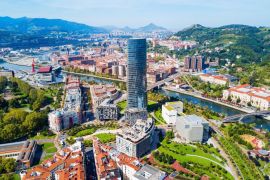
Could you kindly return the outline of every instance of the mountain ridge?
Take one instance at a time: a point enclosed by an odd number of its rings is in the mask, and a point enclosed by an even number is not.
[[[107,29],[107,30],[112,32],[115,31],[133,32],[150,32],[165,31],[169,31],[169,30],[161,26],[159,26],[153,23],[150,23],[146,25],[141,27],[136,28],[132,28],[128,26],[125,26],[121,28],[122,27],[110,26],[103,26],[103,28]]]
[[[35,18],[22,17],[20,18],[13,18],[6,16],[2,17],[0,17],[0,30],[4,31],[8,31],[20,33],[31,33],[43,31],[44,32],[60,31],[67,32],[74,32],[78,31],[81,32],[98,33],[102,33],[107,32],[105,29],[98,27],[91,26],[84,24],[65,20],[59,19]]]

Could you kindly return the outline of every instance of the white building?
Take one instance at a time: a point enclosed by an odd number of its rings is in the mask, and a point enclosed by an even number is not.
[[[179,116],[179,114],[183,113],[183,103],[180,101],[176,101],[178,102],[168,102],[164,105],[162,105],[162,116],[164,120],[165,120],[167,124],[170,124],[175,125],[176,121]]]
[[[201,74],[200,76],[199,74],[199,79],[200,77],[201,81],[206,82],[208,82],[212,84],[224,85],[225,86],[228,82],[229,84],[229,79],[225,76],[221,75],[217,75],[205,74]]]
[[[196,115],[186,115],[188,116],[183,116],[179,117],[179,119],[176,123],[176,128],[177,132],[180,136],[180,137],[188,142],[200,142],[204,141],[208,139],[209,127],[209,123],[203,118]]]
[[[257,108],[261,110],[268,110],[270,107],[270,90],[266,90],[265,88],[253,87],[248,84],[243,84],[245,85],[239,85],[223,91],[223,99],[228,100],[229,96],[231,98],[232,102],[233,102],[246,106],[249,104],[252,106]]]

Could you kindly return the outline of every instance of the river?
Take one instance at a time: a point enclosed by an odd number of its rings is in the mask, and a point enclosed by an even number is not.
[[[26,71],[30,72],[31,71],[31,67],[30,66],[26,66],[13,64],[6,62],[1,59],[0,60],[0,67],[2,67],[9,70],[18,71]]]
[[[183,94],[161,89],[163,90],[159,90],[160,93],[164,95],[169,97],[173,97],[182,101],[186,101],[200,106],[207,107],[213,111],[220,113],[222,113],[228,116],[236,115],[238,114],[242,114],[244,113],[240,111],[229,107],[214,103],[214,102],[209,101],[197,98],[190,95]],[[248,124],[254,124],[255,122],[255,127],[259,129],[264,129],[270,131],[270,121],[265,119],[261,117],[249,116],[247,116],[241,121]]]
[[[182,101],[186,101],[200,106],[205,107],[205,106],[212,110],[216,112],[225,114],[226,116],[230,116],[239,114],[243,114],[243,112],[226,106],[202,99],[193,96],[170,91],[162,89],[157,91],[165,96],[172,97],[178,99]],[[245,123],[256,123],[255,127],[257,128],[269,130],[270,132],[270,121],[267,120],[259,117],[250,116],[243,119],[244,124]],[[86,81],[88,82],[93,81],[97,83],[111,83],[113,82],[109,80],[99,79],[101,78],[92,77],[80,76],[81,80]]]
[[[205,107],[205,106],[212,110],[216,112],[226,114],[224,115],[229,116],[243,113],[241,111],[212,102],[194,97],[193,96],[179,93],[161,89],[159,92],[164,95],[178,99],[182,101],[185,101],[190,102],[197,105]],[[253,117],[248,117],[244,119],[243,118],[243,122],[248,123],[254,123],[256,120],[256,127],[259,128],[270,130],[270,121],[257,117],[251,116]],[[17,71],[19,70],[28,71],[32,70],[31,69],[31,67],[26,66],[22,66],[8,63],[0,60],[0,67],[5,67],[3,68]],[[111,83],[113,82],[109,80],[105,80],[101,78],[92,77],[86,76],[80,76],[81,80],[89,82],[93,81],[97,83]]]

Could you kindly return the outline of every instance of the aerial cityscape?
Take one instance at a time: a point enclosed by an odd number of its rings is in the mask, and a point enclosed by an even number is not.
[[[0,180],[178,180],[210,180],[214,179],[233,180],[270,180],[270,35],[269,12],[266,8],[270,5],[267,1],[244,0],[234,1],[179,0],[114,1],[81,0],[75,1],[65,0],[27,0],[19,2],[14,0],[0,2]]]

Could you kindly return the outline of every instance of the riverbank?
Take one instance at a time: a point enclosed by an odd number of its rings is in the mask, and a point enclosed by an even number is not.
[[[19,59],[19,58],[16,60],[9,60],[11,59],[1,57],[0,60],[3,60],[4,62],[16,65],[21,66],[31,67],[33,59],[33,57],[23,57]]]
[[[12,70],[16,72],[17,71],[31,72],[31,67],[29,66],[19,65],[11,63],[8,62],[1,59],[0,60],[0,67],[3,67],[5,69]]]
[[[193,93],[188,92],[183,90],[179,90],[174,88],[168,87],[163,87],[164,90],[175,92],[177,93],[189,95],[200,99],[208,101],[224,106],[234,109],[235,109],[242,112],[247,113],[251,113],[255,111],[251,110],[245,109],[230,105],[231,104],[227,104],[219,101],[214,100],[209,98],[203,97],[201,95]]]
[[[105,77],[95,75],[91,74],[87,74],[81,73],[71,72],[64,70],[61,71],[64,73],[74,75],[81,76],[92,77],[102,79],[111,81],[126,82],[126,81],[121,79],[117,79]]]

